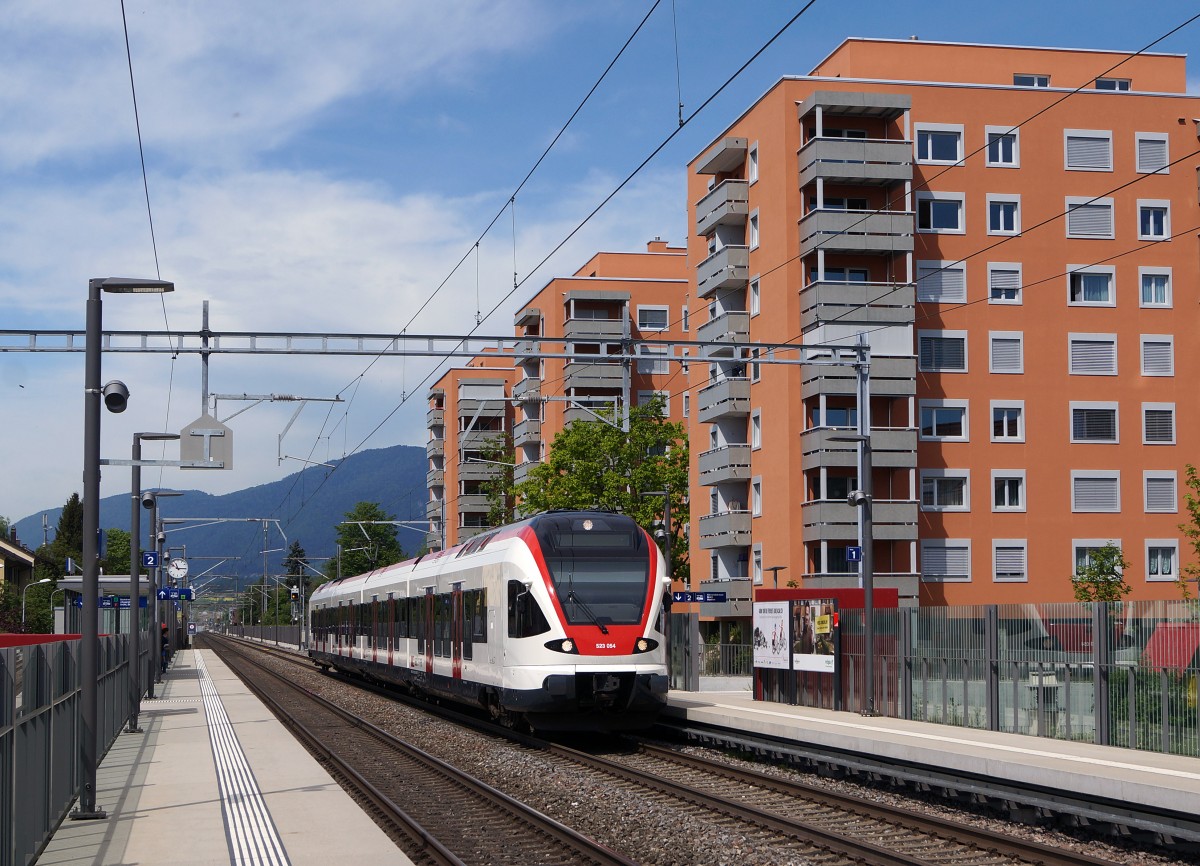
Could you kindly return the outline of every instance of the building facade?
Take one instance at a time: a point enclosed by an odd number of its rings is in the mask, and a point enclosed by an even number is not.
[[[878,40],[848,39],[806,76],[780,80],[689,164],[691,318],[701,339],[849,347],[863,334],[871,350],[869,417],[872,463],[875,586],[896,587],[904,605],[1072,601],[1072,575],[1091,550],[1113,540],[1131,564],[1124,574],[1135,599],[1177,598],[1186,463],[1196,452],[1196,352],[1186,349],[1198,322],[1197,98],[1187,96],[1184,56]],[[692,365],[692,586],[728,590],[729,604],[702,606],[714,616],[746,616],[755,586],[857,587],[859,510],[846,499],[858,484],[856,372],[849,366],[767,364],[732,349],[707,349],[706,367]]]

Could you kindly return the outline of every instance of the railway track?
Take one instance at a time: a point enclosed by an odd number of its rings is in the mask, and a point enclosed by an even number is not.
[[[760,851],[778,852],[780,860],[818,864],[855,863],[889,866],[1003,866],[1010,864],[1040,864],[1044,866],[1112,866],[1113,861],[1058,848],[888,804],[833,792],[824,787],[784,779],[640,741],[632,753],[604,757],[498,728],[451,710],[436,708],[437,713],[491,735],[504,737],[567,763],[570,772],[580,773],[584,768],[610,777],[606,784],[635,787],[639,797],[656,799],[679,811],[681,821],[717,822],[752,838]],[[308,666],[307,660],[292,653],[278,653],[291,662]]]

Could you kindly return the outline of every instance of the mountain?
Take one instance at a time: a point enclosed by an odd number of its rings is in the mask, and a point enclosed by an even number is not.
[[[218,496],[195,490],[181,491],[184,495],[159,498],[161,518],[219,518],[228,521],[208,524],[198,520],[164,527],[170,555],[187,555],[191,579],[198,583],[221,575],[243,583],[261,578],[264,566],[262,517],[280,523],[267,522],[266,571],[273,576],[282,573],[281,561],[292,541],[300,542],[315,569],[324,567],[323,559],[336,555],[336,525],[360,501],[375,502],[398,520],[421,521],[417,529],[398,527],[397,536],[405,552],[416,553],[424,545],[427,459],[424,448],[402,445],[359,452],[336,463],[336,471],[315,465],[273,482]],[[17,535],[27,546],[36,547],[43,538],[42,514],[46,514],[52,540],[62,507],[16,520]],[[128,493],[100,500],[100,527],[130,529],[130,497]],[[149,511],[143,511],[141,524],[144,547],[148,536]]]

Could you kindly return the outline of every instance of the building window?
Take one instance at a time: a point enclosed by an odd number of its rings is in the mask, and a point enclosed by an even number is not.
[[[1023,373],[1023,332],[1015,332],[999,331],[990,333],[990,372],[1000,374],[1016,374]]]
[[[969,582],[971,578],[971,539],[946,539],[921,541],[921,579],[927,582]]]
[[[750,281],[749,288],[749,312],[751,317],[757,316],[760,311],[760,282],[758,277]]]
[[[1170,238],[1170,216],[1169,201],[1163,200],[1144,200],[1138,199],[1139,221],[1139,240],[1166,240]]]
[[[1050,87],[1050,76],[1041,74],[1014,73],[1013,78],[1013,82],[1014,86],[1045,88]]]
[[[1019,196],[1004,195],[1004,196],[989,194],[987,198],[988,218],[988,234],[1015,235],[1021,233],[1020,210],[1020,200]]]
[[[751,359],[749,365],[750,376],[749,377],[751,383],[755,383],[761,380],[761,364],[758,360],[761,349],[755,348],[751,350]]]
[[[684,392],[681,396],[681,414],[684,419],[690,417],[690,394]]]
[[[1175,471],[1148,470],[1143,472],[1144,486],[1144,510],[1148,513],[1176,513],[1178,509],[1177,502],[1177,476]]]
[[[999,167],[1018,168],[1020,164],[1019,153],[1019,130],[1013,127],[997,126],[986,126],[985,131],[987,139],[987,148],[986,165],[990,167]]]
[[[1071,443],[1118,443],[1118,407],[1116,403],[1096,403],[1070,402],[1071,420]]]
[[[1142,403],[1143,419],[1143,445],[1175,444],[1175,427],[1174,423],[1175,409],[1175,403]]]
[[[1169,139],[1166,134],[1138,133],[1135,135],[1136,157],[1136,172],[1141,173],[1156,173],[1165,174],[1169,173]]]
[[[916,124],[916,159],[918,163],[952,164],[960,162],[963,158],[963,125],[931,124]]]
[[[754,183],[758,180],[759,172],[759,146],[756,141],[748,150],[747,161],[747,179],[750,184]]]
[[[1066,221],[1066,236],[1070,238],[1091,239],[1110,239],[1114,238],[1113,202],[1112,198],[1092,198],[1073,196],[1069,196],[1065,198]]]
[[[1110,131],[1090,130],[1069,130],[1064,130],[1065,144],[1065,168],[1069,170],[1092,171],[1112,171],[1112,136]]]
[[[1111,266],[1096,266],[1068,265],[1069,304],[1084,306],[1115,306],[1114,280],[1115,272]]]
[[[687,333],[690,329],[690,310],[686,304],[681,307],[681,330]]]
[[[1107,545],[1112,544],[1119,548],[1121,547],[1121,539],[1073,539],[1072,544],[1074,556],[1074,568],[1077,573],[1091,564],[1093,554],[1097,552]]]
[[[759,212],[756,210],[750,214],[748,225],[748,245],[751,250],[756,249],[759,245]]]
[[[1117,375],[1117,367],[1116,334],[1069,334],[1069,370],[1070,374],[1091,375]]]
[[[1022,277],[1022,266],[1018,263],[987,263],[988,275],[989,303],[998,304],[1019,304],[1023,301],[1021,297]]]
[[[1171,287],[1171,268],[1139,268],[1140,290],[1140,303],[1142,307],[1151,307],[1168,308],[1172,306]]]
[[[1025,539],[994,539],[993,544],[993,581],[998,582],[1027,582],[1027,543]]]
[[[917,197],[917,227],[919,232],[938,233],[952,233],[961,234],[965,233],[963,214],[965,197],[963,194],[918,192]]]
[[[1130,91],[1131,79],[1107,78],[1097,78],[1095,82],[1095,89],[1099,90],[1116,91]]]
[[[966,339],[966,331],[919,331],[919,354],[920,370],[927,372],[967,372]]]
[[[965,266],[962,262],[946,261],[917,261],[917,301],[924,303],[966,303],[966,287]]]
[[[761,477],[755,477],[751,483],[751,514],[756,517],[762,515],[762,484]]]
[[[762,447],[761,435],[762,431],[761,418],[761,410],[755,410],[751,413],[750,422],[750,441],[752,449],[758,449]]]
[[[763,585],[763,554],[761,544],[755,544],[752,548],[752,572],[751,576],[753,585]]]
[[[992,511],[1000,512],[1004,511],[1021,512],[1026,510],[1025,484],[1026,478],[1025,470],[991,470],[993,493]]]
[[[969,490],[969,470],[921,470],[922,511],[970,511]]]
[[[1072,512],[1108,512],[1115,513],[1120,511],[1120,474],[1118,470],[1107,471],[1093,470],[1071,470],[1072,496]]]
[[[648,331],[663,331],[669,328],[669,308],[665,306],[645,306],[639,305],[637,309],[638,325],[639,330]]]
[[[816,268],[810,268],[810,282],[854,282],[863,283],[867,282],[869,273],[866,268],[826,267],[821,275]]]
[[[1141,335],[1141,371],[1143,376],[1173,376],[1174,372],[1173,363],[1173,335]]]
[[[1178,557],[1178,541],[1171,539],[1146,539],[1146,543],[1147,581],[1174,581],[1178,579],[1177,569]]]
[[[969,441],[968,423],[968,401],[922,400],[920,407],[920,417],[921,423],[920,436],[921,440]]]
[[[1023,442],[1025,438],[1024,425],[1023,401],[1017,401],[1005,403],[993,401],[991,405],[992,417],[992,442]]]
[[[667,359],[668,348],[664,346],[649,346],[643,345],[638,347],[638,353],[644,360],[637,360],[637,373],[646,375],[663,374],[667,373],[669,369],[669,363]]]

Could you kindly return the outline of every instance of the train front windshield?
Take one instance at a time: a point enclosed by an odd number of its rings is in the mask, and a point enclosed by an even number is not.
[[[619,515],[551,515],[543,516],[536,524],[535,531],[560,604],[569,624],[626,625],[640,623],[646,602],[650,564],[649,550],[645,535],[632,519]]]

